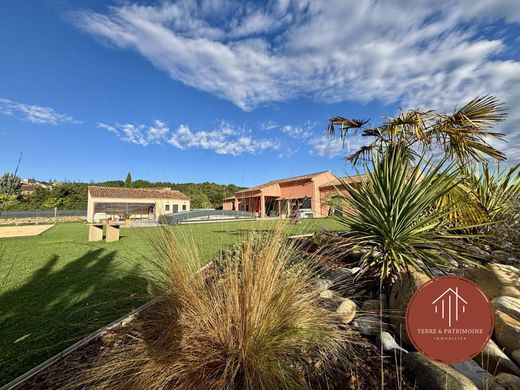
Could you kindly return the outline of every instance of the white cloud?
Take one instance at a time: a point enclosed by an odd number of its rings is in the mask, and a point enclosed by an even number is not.
[[[188,125],[181,124],[176,130],[170,131],[169,127],[163,122],[159,120],[155,120],[152,125],[136,124],[131,123],[110,125],[105,123],[98,123],[96,127],[104,129],[115,134],[123,141],[144,146],[154,143],[161,144],[169,144],[174,147],[182,150],[189,149],[199,149],[210,150],[218,154],[238,156],[245,153],[254,154],[267,150],[276,149],[280,146],[275,140],[269,139],[257,139],[253,137],[244,129],[236,128],[228,122],[221,121],[219,125],[214,129],[210,131],[203,130],[197,131],[192,131]]]
[[[77,124],[82,122],[77,120],[66,114],[56,112],[53,108],[42,106],[25,104],[17,102],[4,98],[0,98],[0,111],[4,114],[12,116],[21,115],[23,120],[26,120],[33,123],[42,124],[60,125],[61,124]]]
[[[74,23],[83,30],[119,48],[137,51],[173,79],[228,100],[245,110],[250,110],[260,105],[307,96],[325,102],[355,101],[368,102],[376,100],[385,104],[398,104],[405,109],[417,106],[439,109],[449,109],[478,95],[495,94],[510,106],[510,118],[503,128],[511,142],[520,139],[520,133],[513,133],[513,124],[520,122],[520,62],[507,45],[507,23],[520,23],[520,0],[461,0],[374,1],[340,0],[318,1],[293,0],[271,1],[263,5],[250,2],[213,1],[201,3],[183,0],[173,3],[165,2],[149,6],[125,3],[109,9],[106,14],[89,11],[74,14]],[[508,33],[513,35],[516,26]]]
[[[261,126],[261,130],[266,131],[278,128],[279,126],[278,124],[271,120],[269,120],[267,121],[262,123]]]
[[[303,125],[299,126],[291,125],[285,125],[281,127],[282,132],[290,137],[294,139],[304,140],[310,138],[312,135],[312,130],[318,125],[307,120]]]
[[[354,136],[344,140],[344,141],[339,138],[332,138],[327,135],[322,135],[321,137],[310,140],[308,144],[312,147],[308,154],[331,158],[342,156],[345,157],[359,149],[364,143],[359,135]]]
[[[224,123],[217,128],[211,131],[191,131],[187,125],[180,125],[167,141],[173,146],[180,149],[194,148],[199,149],[211,150],[218,154],[236,156],[245,153],[253,154],[270,149],[276,149],[280,146],[276,141],[269,139],[256,139],[246,133],[239,131]]]

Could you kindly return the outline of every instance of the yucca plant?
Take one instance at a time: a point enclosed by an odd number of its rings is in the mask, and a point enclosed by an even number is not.
[[[397,149],[391,152],[385,150],[381,157],[373,155],[370,163],[365,165],[366,179],[354,185],[343,181],[341,189],[348,194],[343,199],[344,215],[337,218],[349,229],[350,233],[343,246],[347,251],[362,251],[361,265],[364,274],[378,274],[383,280],[404,271],[417,269],[431,275],[433,268],[444,270],[452,267],[451,260],[472,262],[471,255],[459,243],[465,237],[456,233],[457,226],[453,226],[453,220],[449,217],[459,209],[461,197],[458,202],[446,196],[461,183],[453,164],[442,162],[436,164],[421,160],[415,165],[411,167],[403,156],[403,152]]]
[[[223,256],[217,267],[212,268],[213,276],[208,279],[208,272],[198,272],[199,257],[195,248],[181,245],[170,230],[165,230],[164,236],[156,246],[157,250],[154,260],[154,276],[159,287],[158,303],[147,311],[141,320],[137,321],[131,334],[134,341],[121,351],[104,358],[96,369],[90,372],[85,384],[90,388],[133,389],[292,389],[324,387],[333,382],[335,375],[348,372],[345,365],[355,360],[347,331],[341,328],[335,314],[319,306],[317,292],[309,288],[315,274],[312,264],[297,261],[297,248],[286,243],[284,230],[277,229],[267,234],[250,234],[241,245]],[[333,374],[329,371],[333,364],[340,371]]]
[[[520,164],[513,165],[506,169],[502,169],[498,163],[493,168],[487,163],[482,163],[473,166],[463,172],[464,180],[471,191],[478,200],[486,214],[487,219],[492,220],[498,219],[511,208],[511,202],[519,196],[520,192]]]

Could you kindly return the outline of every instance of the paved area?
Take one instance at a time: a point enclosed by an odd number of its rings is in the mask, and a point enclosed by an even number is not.
[[[14,226],[6,226],[0,227],[0,238],[16,237],[29,236],[33,236],[38,235],[55,225],[49,224],[45,225],[36,225]]]

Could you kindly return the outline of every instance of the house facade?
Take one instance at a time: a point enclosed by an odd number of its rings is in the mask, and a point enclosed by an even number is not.
[[[109,218],[116,219],[125,219],[158,220],[161,215],[190,210],[190,198],[179,191],[173,190],[167,187],[161,188],[132,188],[88,186],[88,195],[87,222],[97,222],[103,219]]]
[[[366,175],[360,175],[338,178],[329,171],[325,171],[316,173],[272,181],[237,192],[232,196],[224,199],[223,210],[237,210],[253,212],[261,218],[272,217],[279,217],[283,218],[290,217],[303,213],[307,216],[318,217],[324,217],[336,212],[345,212],[345,210],[336,210],[330,206],[330,200],[335,197],[344,197],[349,195],[342,188],[342,182],[355,183],[363,181]]]
[[[252,212],[261,218],[270,217],[291,217],[303,213],[307,216],[319,217],[328,215],[330,209],[326,203],[326,197],[336,191],[330,184],[338,180],[329,170],[316,173],[272,181],[237,192],[231,197],[224,199],[223,210],[239,210]]]

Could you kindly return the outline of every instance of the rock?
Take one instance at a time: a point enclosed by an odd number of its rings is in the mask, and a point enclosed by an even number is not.
[[[482,352],[474,357],[474,360],[484,369],[493,374],[502,373],[500,372],[510,373],[516,375],[520,375],[520,369],[497,345],[493,340],[489,340]]]
[[[401,351],[405,353],[408,353],[408,351],[404,349],[398,344],[390,333],[386,331],[381,331],[383,332],[378,333],[376,337],[376,342],[381,346],[384,351],[393,351],[391,352]]]
[[[363,335],[368,336],[376,336],[382,331],[386,331],[390,330],[389,325],[381,321],[379,317],[375,315],[371,314],[363,314],[356,317],[353,324]]]
[[[411,383],[412,386],[416,385],[418,389],[442,390],[473,390],[478,389],[472,381],[456,370],[448,365],[432,361],[428,359],[418,352],[411,352],[403,355],[403,363],[406,370],[411,374],[410,379],[416,383]]]
[[[511,374],[505,373],[501,373],[495,376],[489,386],[489,390],[516,390],[520,389],[520,377]]]
[[[465,276],[479,285],[486,294],[490,300],[500,296],[508,296],[516,298],[520,298],[520,271],[517,267],[501,264],[488,264],[484,267],[477,267],[471,268],[466,272]]]
[[[505,296],[501,296],[492,300],[492,304],[495,310],[499,310],[502,312],[507,314],[512,317],[518,321],[520,321],[520,299],[512,297]]]
[[[360,267],[352,267],[354,268],[350,268],[351,271],[353,275],[357,274],[361,269]]]
[[[324,278],[318,278],[314,280],[313,285],[312,287],[317,290],[321,292],[321,291],[328,290],[332,285],[333,284],[331,280]]]
[[[406,308],[412,296],[418,288],[430,279],[426,274],[415,271],[407,273],[401,273],[392,288],[390,294],[388,306],[391,312],[390,321],[395,328],[395,333],[398,341],[401,340],[406,344],[411,345],[406,332],[405,317]]]
[[[325,291],[321,291],[319,295],[320,295],[321,298],[325,298],[329,299],[334,298],[335,295],[333,291],[329,290],[323,290]]]
[[[449,365],[459,372],[472,381],[476,385],[479,390],[483,390],[487,389],[488,385],[493,377],[489,372],[482,368],[473,360],[468,360],[462,363]]]
[[[339,315],[343,323],[347,324],[351,322],[355,316],[356,314],[356,305],[352,300],[348,299],[344,299],[339,306],[336,311]]]
[[[353,276],[354,274],[351,270],[351,269],[343,267],[339,267],[337,268],[332,270],[327,273],[327,277],[335,284],[340,283]]]
[[[510,355],[514,351],[520,349],[520,322],[516,320],[512,317],[500,311],[495,311],[495,321],[494,338],[499,347],[504,348],[506,354]]]
[[[382,307],[383,313],[386,309],[387,311],[387,306],[386,301],[377,299],[368,299],[363,303],[361,311],[366,312],[372,312],[378,314],[379,314],[381,305]]]
[[[520,350],[516,350],[512,352],[511,356],[513,360],[516,364],[520,366]],[[517,374],[516,375],[520,376],[520,372]]]
[[[493,259],[495,259],[500,262],[501,261],[506,261],[511,257],[510,253],[507,252],[503,250],[495,250],[490,253],[490,254]]]

